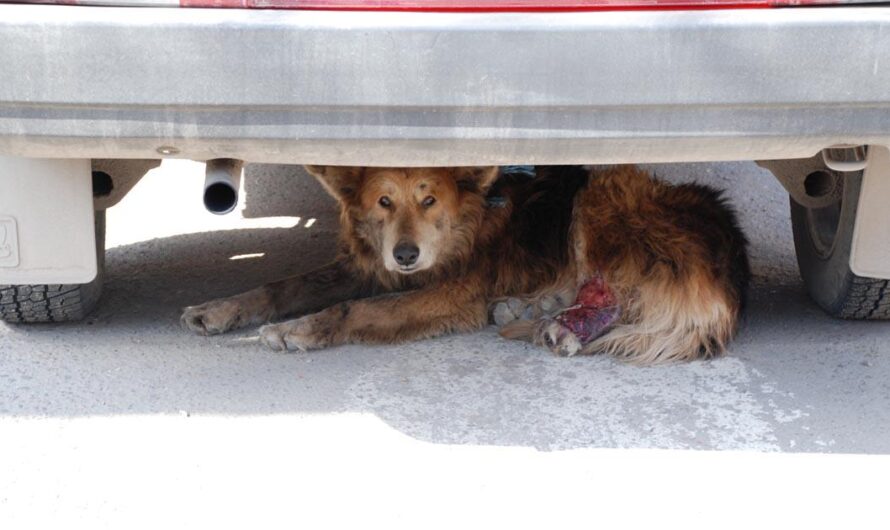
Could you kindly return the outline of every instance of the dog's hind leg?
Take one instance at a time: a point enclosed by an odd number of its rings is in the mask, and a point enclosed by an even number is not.
[[[184,328],[203,335],[212,335],[290,315],[304,314],[319,310],[338,302],[361,296],[362,284],[351,274],[344,262],[337,261],[319,269],[297,276],[274,282],[241,294],[185,308],[181,317],[181,324]]]
[[[572,356],[582,351],[584,347],[606,332],[619,319],[621,312],[617,299],[601,275],[597,274],[582,283],[576,291],[573,303],[554,314],[547,314],[530,321],[513,321],[502,328],[500,332],[505,338],[530,340],[536,344],[546,347],[555,354],[563,356]]]
[[[522,298],[509,298],[493,305],[492,319],[500,328],[499,332],[502,337],[513,340],[525,340],[547,347],[555,353],[563,355],[575,355],[581,347],[610,326],[617,317],[617,304],[599,275],[579,284],[576,280],[562,282],[534,296]],[[596,297],[602,298],[604,289],[608,292],[609,300],[604,301]]]

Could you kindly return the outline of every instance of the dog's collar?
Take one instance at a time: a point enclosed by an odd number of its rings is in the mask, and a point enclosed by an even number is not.
[[[514,165],[510,166],[502,166],[499,178],[494,184],[486,197],[486,205],[490,208],[502,208],[506,206],[508,201],[507,197],[500,193],[501,190],[500,179],[506,176],[523,178],[531,180],[536,177],[535,167],[530,165]]]
[[[504,208],[507,204],[507,198],[503,196],[497,195],[499,196],[490,196],[486,197],[486,206],[490,208]]]

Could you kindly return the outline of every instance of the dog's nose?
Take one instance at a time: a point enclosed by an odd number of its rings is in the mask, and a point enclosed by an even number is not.
[[[415,264],[418,258],[419,252],[418,247],[411,243],[406,243],[404,242],[397,244],[393,251],[394,258],[400,266],[406,267]]]

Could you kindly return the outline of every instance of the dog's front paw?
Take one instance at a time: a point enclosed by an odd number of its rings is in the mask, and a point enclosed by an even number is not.
[[[548,318],[544,318],[539,321],[536,327],[533,338],[534,343],[546,347],[553,353],[558,356],[564,356],[571,357],[578,353],[582,348],[582,344],[578,337],[572,331],[555,320]]]
[[[532,320],[552,316],[568,305],[564,298],[563,293],[541,295],[534,298],[509,297],[496,300],[489,306],[490,322],[501,327],[518,320]]]
[[[516,297],[512,297],[496,301],[490,308],[490,321],[498,326],[504,326],[516,320],[532,318],[532,305],[528,302]]]
[[[180,321],[183,328],[202,335],[213,335],[223,333],[242,325],[242,309],[238,302],[223,299],[209,302],[200,305],[187,307],[183,311]]]
[[[323,348],[330,345],[329,333],[324,333],[319,328],[318,318],[314,315],[311,315],[278,324],[264,325],[259,331],[261,341],[270,348],[277,351],[305,351]]]

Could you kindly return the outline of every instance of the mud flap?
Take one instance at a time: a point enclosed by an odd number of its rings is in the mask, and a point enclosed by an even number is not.
[[[97,264],[90,159],[35,159],[0,156],[0,284],[79,284],[91,282],[97,275]]]
[[[850,256],[850,268],[856,275],[869,278],[890,279],[890,206],[890,150],[883,146],[869,146],[867,164],[863,175],[862,186],[857,207]]]

